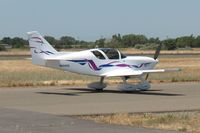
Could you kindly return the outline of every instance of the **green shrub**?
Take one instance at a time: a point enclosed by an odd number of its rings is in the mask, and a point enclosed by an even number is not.
[[[0,45],[0,51],[5,51],[7,49],[2,45]]]
[[[135,47],[136,49],[145,50],[155,50],[158,46],[158,44],[154,43],[147,43],[145,44],[136,44]]]

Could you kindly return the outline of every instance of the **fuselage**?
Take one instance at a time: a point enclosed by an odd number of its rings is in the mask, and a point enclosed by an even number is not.
[[[158,60],[154,60],[153,58],[142,56],[125,56],[118,51],[119,50],[104,48],[102,49],[93,49],[76,52],[69,53],[60,55],[60,59],[56,64],[57,64],[56,66],[53,62],[53,67],[59,69],[66,71],[89,75],[98,76],[99,76],[104,73],[109,72],[116,69],[129,68],[135,70],[135,71],[140,70],[148,70],[153,69],[158,62]],[[51,67],[51,65],[48,66]]]

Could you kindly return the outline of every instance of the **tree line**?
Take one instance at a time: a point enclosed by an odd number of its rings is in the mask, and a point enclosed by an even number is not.
[[[121,36],[120,34],[114,34],[110,39],[102,38],[99,39],[93,42],[78,40],[73,37],[69,36],[62,36],[61,38],[57,39],[55,37],[49,36],[45,36],[44,38],[57,49],[76,48],[90,48],[101,47],[122,48],[130,48],[128,47],[145,50],[154,49],[159,45],[157,44],[162,44],[162,49],[171,50],[173,50],[181,48],[195,48],[200,47],[200,35],[198,36],[193,36],[193,35],[174,38],[169,38],[162,40],[161,41],[158,37],[154,38],[153,37],[149,38],[148,39],[145,35],[141,35],[131,34]],[[13,48],[28,48],[28,41],[22,38],[18,37],[11,38],[9,37],[5,37],[0,40],[0,44],[6,44],[12,47]],[[4,45],[0,45],[0,50],[5,50]]]

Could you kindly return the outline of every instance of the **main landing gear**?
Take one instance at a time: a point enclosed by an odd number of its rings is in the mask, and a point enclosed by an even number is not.
[[[95,82],[88,84],[88,87],[92,89],[97,91],[101,91],[108,86],[107,85],[107,84],[103,82],[105,77],[101,77],[100,80],[100,82]]]

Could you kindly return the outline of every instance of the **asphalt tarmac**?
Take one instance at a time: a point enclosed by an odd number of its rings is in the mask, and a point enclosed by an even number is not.
[[[95,92],[83,87],[39,87],[17,88],[0,88],[0,132],[7,133],[14,132],[25,133],[29,132],[34,133],[53,133],[57,132],[60,133],[64,132],[75,133],[81,132],[82,133],[94,132],[99,133],[105,132],[106,133],[116,133],[120,132],[127,133],[137,132],[142,133],[147,133],[174,132],[172,131],[166,131],[133,127],[126,126],[110,125],[95,123],[91,121],[80,120],[76,118],[67,115],[103,114],[102,113],[131,112],[157,112],[189,110],[200,110],[200,83],[164,83],[162,84],[153,84],[151,90],[143,92],[138,91],[129,93],[118,91],[115,86],[108,87],[102,92]]]
[[[142,128],[132,127],[128,126],[110,125],[105,124],[95,123],[91,121],[81,120],[67,116],[59,116],[47,114],[42,113],[25,111],[12,109],[4,109],[0,108],[0,132],[3,133],[177,133],[174,131],[165,131],[152,129]]]
[[[128,93],[117,90],[115,86],[108,87],[102,92],[96,92],[86,88],[87,87],[44,87],[12,88],[4,88],[0,89],[0,107],[5,108],[22,110],[53,114],[60,115],[79,115],[94,114],[128,112],[158,112],[169,111],[192,110],[200,110],[200,103],[199,105],[200,98],[200,83],[164,83],[160,84],[153,84],[151,90],[143,92],[137,92],[139,91]]]

